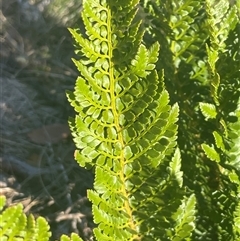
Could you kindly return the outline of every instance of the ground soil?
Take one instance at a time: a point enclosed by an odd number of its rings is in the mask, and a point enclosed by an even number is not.
[[[60,235],[74,232],[79,233],[84,240],[90,240],[93,226],[91,210],[91,206],[86,197],[86,190],[92,187],[93,179],[92,172],[79,167],[73,157],[75,147],[68,126],[68,117],[75,114],[67,101],[65,91],[73,90],[76,78],[78,74],[71,60],[74,55],[73,41],[66,27],[81,27],[80,13],[81,9],[81,0],[42,0],[38,1],[24,0],[1,0],[0,20],[1,24],[0,73],[0,119],[0,183],[1,193],[7,197],[7,206],[22,202],[26,214],[32,213],[36,217],[40,215],[45,217],[51,226],[52,240],[59,239]]]

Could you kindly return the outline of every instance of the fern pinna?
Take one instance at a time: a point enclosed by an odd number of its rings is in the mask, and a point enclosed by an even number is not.
[[[99,225],[94,229],[95,239],[100,240],[112,240],[116,241],[137,240],[181,240],[190,236],[194,225],[194,216],[195,200],[194,196],[185,197],[185,193],[181,186],[182,180],[180,152],[176,147],[178,111],[178,105],[169,106],[169,96],[163,85],[163,73],[155,71],[155,64],[158,59],[159,43],[154,43],[148,50],[142,43],[143,33],[140,21],[136,19],[137,14],[138,0],[89,0],[83,2],[82,18],[86,29],[86,38],[81,35],[79,29],[69,29],[76,42],[77,52],[80,56],[80,60],[73,60],[80,73],[73,93],[68,93],[69,100],[77,113],[76,117],[69,122],[76,146],[75,158],[81,166],[88,168],[94,168],[95,173],[94,190],[88,190],[88,196],[93,204],[93,210],[94,222]]]

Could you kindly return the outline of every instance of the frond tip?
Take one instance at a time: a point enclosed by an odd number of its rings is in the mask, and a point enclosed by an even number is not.
[[[192,230],[195,228],[195,214],[196,210],[195,209],[196,203],[196,199],[194,195],[191,195],[191,196],[187,198],[185,197],[182,201],[182,203],[179,207],[177,211],[173,216],[173,219],[176,220],[175,233],[172,239],[170,240],[177,241],[186,240],[186,239],[191,237]]]

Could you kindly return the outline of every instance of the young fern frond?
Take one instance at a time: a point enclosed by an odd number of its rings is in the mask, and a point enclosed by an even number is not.
[[[171,163],[169,158],[175,150],[177,135],[178,105],[169,106],[169,93],[164,89],[163,76],[159,77],[155,69],[155,64],[158,60],[159,44],[155,43],[148,49],[142,43],[143,34],[140,21],[135,18],[138,1],[95,1],[83,1],[83,18],[86,29],[86,39],[77,30],[69,29],[84,58],[74,62],[80,72],[80,76],[77,80],[74,93],[68,93],[68,98],[77,113],[75,120],[71,120],[71,127],[76,145],[78,149],[75,153],[76,159],[81,166],[95,169],[94,190],[88,190],[88,196],[93,204],[93,212],[94,220],[99,226],[93,230],[97,240],[156,240],[160,237],[171,238],[174,234],[168,232],[164,227],[173,225],[171,217],[179,207],[184,193],[181,189],[182,177],[180,170],[180,152],[176,152],[175,157]],[[186,237],[190,236],[192,232],[186,231]],[[188,210],[192,214],[195,205]],[[163,204],[168,200],[168,206]]]
[[[51,232],[49,230],[49,226],[47,222],[43,217],[39,217],[35,220],[32,214],[26,216],[23,211],[23,204],[18,204],[14,206],[9,207],[5,209],[4,208],[6,204],[6,196],[0,196],[0,221],[1,219],[0,226],[0,240],[3,241],[21,240],[22,241],[49,241],[51,236]],[[61,236],[60,241],[83,241],[77,234],[73,233],[70,237],[63,235]]]
[[[6,204],[6,199],[4,196],[0,196],[1,211],[0,216],[1,223],[0,224],[0,239],[3,241],[11,240],[34,241],[49,241],[51,234],[49,231],[49,226],[46,220],[42,217],[38,217],[36,222],[32,215],[26,216],[23,211],[23,207],[22,204],[14,205],[16,206],[9,207],[4,210],[5,202]]]

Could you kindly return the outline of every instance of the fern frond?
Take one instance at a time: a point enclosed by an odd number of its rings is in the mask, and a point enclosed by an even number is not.
[[[239,27],[239,1],[215,1],[175,0],[171,1],[163,0],[159,1],[147,0],[142,0],[145,12],[147,30],[153,38],[161,43],[160,57],[157,66],[164,69],[166,87],[170,94],[171,100],[178,101],[180,109],[179,132],[178,144],[181,149],[182,159],[182,168],[184,172],[184,182],[195,192],[198,202],[196,224],[192,240],[238,240],[239,236],[233,234],[234,223],[232,221],[233,213],[238,202],[239,195],[237,190],[238,182],[229,182],[230,174],[234,176],[232,172],[238,173],[234,166],[229,164],[230,157],[228,153],[232,144],[233,132],[237,133],[236,128],[239,128],[235,122],[236,127],[232,133],[230,126],[237,119],[230,113],[235,111],[240,92],[239,69],[240,58],[239,45],[240,34]],[[234,149],[232,156],[233,160],[238,152]]]
[[[239,178],[240,174],[239,167],[239,149],[240,145],[239,138],[240,133],[239,110],[239,102],[235,111],[228,114],[236,121],[232,122],[228,122],[223,119],[229,119],[224,116],[219,120],[219,125],[223,127],[218,130],[220,131],[214,131],[213,134],[215,145],[201,144],[202,148],[206,155],[209,159],[218,163],[217,168],[218,168],[219,176],[222,180],[221,185],[223,185],[224,189],[216,190],[213,194],[213,202],[219,202],[216,208],[217,208],[218,212],[222,212],[222,216],[220,217],[219,213],[215,213],[218,224],[223,217],[224,217],[230,221],[223,221],[218,227],[218,235],[227,240],[236,240],[240,237],[239,230],[239,203],[240,183]],[[218,102],[218,90],[219,84],[213,88],[215,88],[213,96],[215,97],[215,103],[219,105],[217,109],[214,105],[204,103],[205,109],[207,105],[209,110],[204,112],[202,103],[200,103],[200,107],[205,117],[210,116],[211,108],[208,107],[211,106],[215,108],[215,115],[223,114],[219,111],[224,103]],[[212,63],[211,69],[218,75],[215,63],[217,61],[218,55],[217,51],[213,50],[208,50],[212,60],[211,65]],[[230,184],[225,184],[226,179],[230,180]],[[231,217],[229,217],[229,213],[231,213]],[[234,216],[234,220],[230,218]],[[220,75],[218,79],[220,82]],[[213,113],[211,117],[214,117]]]
[[[24,227],[26,224],[26,218],[23,213],[22,210],[22,205],[20,204],[16,205],[11,208],[4,210],[0,217],[1,222],[0,237],[10,237],[12,238],[17,234],[21,233],[24,228]],[[21,226],[21,222],[23,222],[23,226]],[[21,228],[20,226],[18,230],[18,226],[20,224]]]
[[[186,240],[186,239],[191,237],[192,230],[195,228],[195,213],[196,199],[194,195],[191,195],[190,197],[183,199],[182,203],[179,207],[177,211],[173,216],[173,219],[176,220],[176,225],[174,229],[174,234],[172,239],[170,240],[177,241]]]
[[[141,28],[141,22],[136,19],[136,6],[139,1],[92,1],[83,2],[83,18],[86,29],[87,38],[86,39],[76,30],[70,30],[78,45],[83,56],[82,60],[74,62],[80,72],[73,94],[68,93],[68,98],[77,113],[75,120],[71,120],[70,123],[77,149],[74,156],[80,165],[88,168],[95,167],[95,173],[94,190],[88,190],[88,196],[93,204],[93,210],[94,220],[99,226],[93,230],[97,240],[140,240],[141,238],[158,239],[160,234],[167,235],[162,225],[164,219],[169,219],[165,224],[170,225],[170,217],[176,211],[180,204],[182,178],[180,168],[180,152],[176,151],[171,163],[169,159],[175,149],[176,145],[179,108],[177,104],[170,106],[168,92],[164,89],[163,76],[159,77],[155,69],[155,65],[158,59],[159,45],[157,41],[148,48],[142,43],[143,35]],[[169,193],[173,194],[173,190],[178,196],[178,200],[170,201],[168,207],[158,206],[157,203],[163,203]],[[154,223],[158,228],[153,229],[149,227]],[[142,222],[142,216],[150,217]],[[165,181],[161,176],[165,172]],[[159,189],[163,190],[159,194]]]
[[[228,153],[230,159],[229,162],[232,165],[240,172],[240,99],[239,97],[238,105],[236,110],[234,114],[236,116],[237,120],[236,122],[232,123],[229,124],[230,130],[229,137],[231,141],[230,145],[230,149]]]
[[[22,204],[17,204],[19,205],[11,206],[1,212],[0,217],[1,222],[0,225],[0,236],[1,240],[14,240],[35,241],[43,240],[48,241],[52,233],[49,230],[49,226],[45,219],[41,217],[37,218],[36,222],[31,214],[28,218],[24,213]],[[3,201],[3,207],[5,204],[5,197],[1,196],[1,201]]]
[[[6,196],[0,196],[0,206],[1,210],[0,217],[1,222],[0,223],[0,240],[3,241],[13,241],[11,240],[18,241],[49,241],[51,236],[50,228],[48,223],[43,217],[39,217],[35,220],[32,214],[27,217],[23,211],[23,205],[20,203],[14,206],[9,207],[4,210],[6,202]],[[65,235],[62,235],[60,241],[83,241],[78,235],[73,233],[70,238]]]
[[[201,2],[197,1],[187,0],[189,1],[173,1],[171,5],[172,10],[169,23],[174,35],[174,39],[171,43],[171,49],[174,54],[177,62],[177,57],[184,59],[189,63],[194,57],[191,52],[197,48],[200,48],[200,46],[196,46],[202,43],[204,39],[208,36],[202,31],[198,31],[199,26],[196,22],[196,19],[199,19],[203,16],[199,15],[201,11]],[[203,39],[200,41],[199,41],[201,37]]]
[[[36,221],[36,227],[35,225],[36,234],[36,238],[37,240],[48,241],[51,235],[50,231],[49,233],[49,228],[50,228],[46,220],[42,217],[38,217]]]
[[[225,42],[228,36],[230,31],[234,29],[238,21],[237,13],[237,9],[236,5],[232,6],[230,6],[229,1],[225,0],[221,0],[217,2],[213,0],[207,0],[206,3],[206,8],[208,16],[208,20],[207,20],[209,27],[209,32],[212,48],[216,50],[218,49],[220,51],[224,51],[225,47],[226,47]]]
[[[234,215],[235,213],[234,224],[234,228],[235,232],[239,235],[237,236],[240,236],[240,202],[239,202],[237,207],[236,208],[235,212]]]
[[[226,51],[226,46],[225,42],[229,36],[229,32],[235,28],[238,22],[236,5],[230,7],[228,0],[222,0],[217,3],[212,0],[207,0],[206,3],[207,8],[208,20],[207,18],[209,32],[211,43],[211,47],[207,46],[208,61],[210,69],[210,73],[212,77],[211,81],[212,91],[212,96],[216,105],[219,105],[219,101],[218,98],[219,94],[220,78],[219,74],[216,69],[216,64],[219,58],[219,54]]]
[[[26,232],[25,239],[26,241],[30,240],[28,241],[33,240],[37,240],[36,229],[36,222],[32,214],[30,214],[27,219]],[[50,238],[50,235],[49,236]]]

